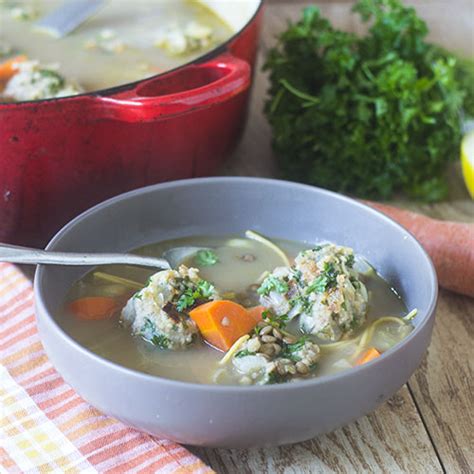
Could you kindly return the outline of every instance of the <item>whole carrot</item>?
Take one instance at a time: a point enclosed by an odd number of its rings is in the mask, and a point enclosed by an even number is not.
[[[364,203],[378,210],[394,220],[404,227],[416,237],[430,256],[436,269],[440,286],[458,293],[474,297],[474,224],[461,223],[449,221],[442,221],[430,218],[413,212],[374,202],[364,201]]]

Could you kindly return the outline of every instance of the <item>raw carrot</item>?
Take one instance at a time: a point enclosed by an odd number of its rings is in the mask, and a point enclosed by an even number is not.
[[[85,297],[74,300],[68,306],[68,310],[78,317],[85,320],[99,320],[108,319],[120,308],[120,303],[115,299],[110,297],[96,296],[89,297]]]
[[[16,74],[18,70],[15,66],[16,64],[27,60],[27,56],[23,55],[18,55],[7,60],[1,63],[0,64],[0,82],[5,82],[7,81]]]
[[[191,318],[197,325],[204,339],[213,346],[223,351],[227,351],[237,339],[251,331],[256,325],[258,321],[256,316],[257,310],[249,312],[242,306],[232,301],[226,300],[218,300],[209,302],[199,306],[192,310],[189,314]]]
[[[377,203],[364,201],[368,205],[385,214],[403,226],[416,237],[431,257],[436,270],[440,286],[458,293],[474,297],[474,224],[462,223],[436,220],[416,213]]]
[[[366,363],[380,356],[380,353],[376,348],[372,347],[366,351],[356,360],[355,365],[358,366]]]

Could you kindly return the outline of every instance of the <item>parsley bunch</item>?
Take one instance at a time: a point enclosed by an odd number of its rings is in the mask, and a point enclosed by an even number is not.
[[[285,177],[364,197],[386,199],[401,191],[413,198],[434,202],[445,197],[447,189],[444,173],[447,163],[457,155],[461,136],[461,109],[474,115],[474,70],[447,52],[424,41],[429,29],[412,8],[406,7],[398,0],[359,0],[354,9],[364,22],[370,22],[369,33],[363,37],[334,29],[315,6],[306,8],[300,21],[289,24],[288,29],[280,35],[278,45],[270,51],[264,67],[270,71],[270,89],[265,111],[273,130],[273,146],[282,172]]]

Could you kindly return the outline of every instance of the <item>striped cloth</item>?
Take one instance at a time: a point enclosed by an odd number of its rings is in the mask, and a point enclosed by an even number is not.
[[[0,473],[36,473],[61,472],[72,473],[211,473],[211,469],[184,448],[170,441],[155,438],[126,427],[120,422],[104,415],[82,400],[53,368],[42,347],[37,331],[34,313],[31,282],[14,265],[0,264]]]

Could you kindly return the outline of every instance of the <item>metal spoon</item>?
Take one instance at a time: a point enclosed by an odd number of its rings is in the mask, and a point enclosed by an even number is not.
[[[75,29],[93,15],[105,4],[105,0],[67,0],[60,7],[55,9],[50,13],[38,21],[35,25],[37,29],[47,32],[58,38],[64,37]]]
[[[159,269],[168,269],[176,267],[186,258],[190,257],[198,251],[206,249],[205,247],[178,247],[165,251],[162,258],[142,256],[132,254],[110,253],[79,253],[50,251],[23,247],[6,244],[0,244],[0,261],[7,262],[25,264],[74,265],[89,265],[91,266],[109,264],[122,264],[152,267]]]

